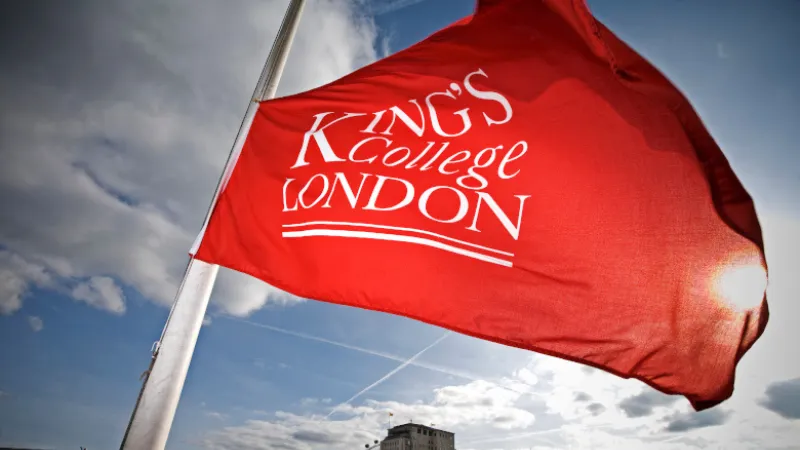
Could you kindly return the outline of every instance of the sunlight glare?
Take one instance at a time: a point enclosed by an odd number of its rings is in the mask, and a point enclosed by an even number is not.
[[[714,278],[715,282],[714,291],[720,300],[732,306],[738,310],[742,311],[754,308],[760,305],[767,287],[767,276],[765,268],[757,262],[749,261],[745,262],[737,261],[725,265],[721,267]]]

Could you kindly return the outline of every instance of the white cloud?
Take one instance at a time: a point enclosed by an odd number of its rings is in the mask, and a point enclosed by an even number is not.
[[[31,328],[34,332],[38,332],[42,330],[43,328],[43,321],[40,317],[36,316],[29,316],[28,319],[28,323]]]
[[[644,386],[639,382],[619,379],[611,375],[573,363],[539,355],[530,358],[530,363],[507,377],[494,381],[478,380],[467,383],[433,388],[431,400],[413,403],[367,400],[359,405],[344,405],[339,411],[343,420],[329,421],[313,413],[302,415],[279,412],[274,420],[255,420],[209,433],[204,442],[208,449],[334,449],[356,448],[381,437],[379,431],[388,425],[388,413],[393,412],[395,425],[412,420],[416,423],[433,424],[456,433],[458,449],[531,448],[534,444],[541,448],[566,448],[566,443],[578,439],[589,430],[595,430],[596,439],[612,439],[615,435],[601,429],[613,427],[623,412],[615,405],[627,396],[637,394]],[[640,435],[649,436],[659,431],[656,423],[651,429],[637,432],[642,420],[622,427],[628,441],[641,443]],[[597,415],[590,413],[586,401],[576,400],[576,392],[583,392],[597,402],[602,401],[604,411]],[[314,399],[304,399],[300,405],[313,409],[319,404]],[[537,417],[543,417],[541,425]]]
[[[219,420],[225,420],[227,419],[227,415],[214,411],[206,411],[204,414],[208,417]]]
[[[533,359],[529,369],[539,376],[540,383],[539,389],[547,393],[544,397],[548,410],[570,421],[582,420],[594,425],[629,421],[623,411],[616,406],[624,399],[636,395],[649,388],[637,380],[620,378],[609,373],[565,360],[546,356],[540,356]],[[598,403],[605,407],[605,411],[598,415],[592,413],[587,406]],[[591,398],[590,402],[576,400],[577,393],[582,393]]]
[[[449,386],[434,390],[434,399],[427,403],[407,404],[389,401],[368,401],[362,406],[345,405],[339,412],[347,418],[331,422],[318,415],[300,415],[277,411],[275,420],[250,420],[241,425],[224,428],[208,434],[204,442],[205,447],[211,449],[327,449],[331,450],[356,448],[381,437],[379,432],[388,425],[388,413],[392,412],[397,420],[413,419],[415,423],[430,424],[465,431],[474,427],[484,431],[493,430],[497,433],[528,427],[534,423],[535,418],[533,413],[514,405],[522,394],[510,391],[490,382],[481,381],[457,386]],[[315,399],[305,399],[301,402],[307,407],[314,407],[320,402]]]
[[[566,443],[587,439],[580,437],[591,431],[595,434],[594,442],[615,440],[615,434],[600,429],[611,425],[584,421],[573,411],[587,408],[584,404],[571,406],[556,400],[556,408],[561,413],[554,413],[550,399],[554,392],[554,378],[571,380],[567,385],[589,391],[602,399],[604,392],[615,388],[603,384],[603,374],[585,371],[579,365],[536,355],[527,367],[498,382],[480,381],[434,388],[430,401],[410,403],[368,400],[360,405],[347,405],[340,410],[343,420],[327,421],[321,415],[278,412],[273,420],[252,420],[236,426],[226,427],[209,433],[204,440],[205,448],[218,450],[238,448],[249,449],[296,449],[300,450],[356,448],[383,436],[382,430],[388,426],[388,413],[393,412],[395,425],[412,420],[416,423],[431,424],[455,432],[459,449],[567,448]],[[626,439],[629,443],[642,443],[638,436],[628,430]],[[318,403],[312,400],[304,400],[303,405],[312,409]],[[542,416],[545,423],[539,424],[536,416]],[[613,398],[623,398],[623,392]],[[574,448],[592,448],[584,445]],[[568,403],[581,403],[571,399]],[[674,444],[668,448],[681,448]]]
[[[765,391],[765,398],[759,402],[762,406],[788,419],[800,419],[800,378],[789,380],[779,381],[771,384]]]
[[[0,250],[0,314],[5,315],[12,314],[21,308],[23,303],[23,297],[25,293],[31,285],[47,286],[51,280],[50,276],[44,268],[40,265],[27,261],[20,256],[5,250]]]
[[[167,7],[156,0],[133,3],[121,1],[82,2],[37,12],[43,25],[35,30],[17,29],[21,43],[33,32],[43,48],[32,48],[24,56],[0,54],[0,65],[14,68],[0,73],[0,147],[5,158],[0,168],[0,208],[11,213],[0,220],[0,245],[13,254],[35,259],[42,271],[57,274],[59,284],[71,286],[75,280],[90,280],[76,288],[81,300],[117,313],[125,308],[121,296],[115,296],[107,280],[114,279],[162,305],[170,305],[186,264],[187,252],[198,230],[247,102],[285,10],[285,0],[243,1],[232,5],[212,1],[175,0]],[[358,14],[351,1],[315,0],[307,5],[279,92],[292,93],[326,83],[376,58],[374,23]],[[298,300],[249,277],[223,270],[211,301],[225,313],[245,316],[268,302],[287,303]],[[23,295],[35,280],[7,264],[0,267],[0,313],[9,314],[21,308]]]
[[[265,449],[302,450],[319,449],[342,450],[362,447],[366,443],[378,437],[374,432],[366,431],[364,420],[356,419],[333,422],[327,422],[280,412],[276,421],[250,420],[241,426],[227,427],[206,437],[203,443],[204,448],[218,450],[256,450]]]
[[[304,300],[286,293],[255,278],[233,271],[223,271],[221,275],[212,298],[214,303],[223,313],[240,317],[246,316],[269,303],[280,305],[287,305],[304,301]]]
[[[113,279],[106,277],[92,277],[87,281],[79,284],[72,290],[72,295],[76,300],[84,302],[99,309],[105,310],[112,313],[120,315],[124,313],[126,309],[124,295],[120,287],[116,285]]]
[[[14,313],[22,307],[22,296],[28,287],[26,281],[15,273],[7,270],[0,270],[0,314],[6,315]]]
[[[389,411],[395,425],[411,421],[422,424],[431,424],[456,433],[456,448],[463,450],[530,449],[631,449],[649,448],[671,450],[714,448],[757,448],[770,449],[789,448],[800,429],[796,422],[776,421],[774,413],[740,398],[702,413],[693,413],[687,401],[679,398],[668,401],[641,382],[624,379],[574,363],[541,355],[533,355],[526,366],[495,382],[482,380],[431,388],[429,400],[410,402],[368,399],[357,405],[345,405],[340,411],[341,420],[326,420],[320,410],[320,400],[315,398],[300,399],[297,404],[306,412],[279,411],[267,419],[261,418],[211,431],[203,437],[203,448],[219,450],[235,449],[332,450],[362,448],[364,444],[383,437],[389,424]],[[603,405],[598,414],[590,412],[589,405]],[[634,408],[634,417],[627,417],[632,405],[642,406],[644,410]]]

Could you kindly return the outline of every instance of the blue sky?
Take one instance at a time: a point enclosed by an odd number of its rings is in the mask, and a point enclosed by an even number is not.
[[[334,408],[442,336],[445,330],[384,314],[295,299],[238,275],[223,273],[203,327],[168,447],[178,449],[278,448],[309,449],[353,448],[382,433],[391,410],[397,421],[435,422],[456,431],[459,449],[586,448],[788,448],[800,439],[800,402],[785,401],[800,398],[800,364],[790,343],[800,341],[797,274],[800,269],[800,157],[795,149],[800,135],[799,2],[789,0],[627,1],[589,1],[595,15],[661,69],[691,99],[755,200],[764,226],[771,272],[771,322],[764,336],[742,362],[736,396],[714,412],[693,416],[684,400],[666,398],[639,383],[582,370],[580,366],[452,334],[407,367],[325,419]],[[36,0],[8,8],[0,20],[0,206],[0,445],[102,449],[118,446],[139,387],[138,375],[147,367],[150,346],[158,337],[191,244],[253,85],[287,3],[276,0],[169,2],[75,1],[65,8]],[[344,1],[310,0],[280,92],[297,92],[327,82],[385,54],[412,44],[473,10],[473,0],[374,0],[369,8]]]

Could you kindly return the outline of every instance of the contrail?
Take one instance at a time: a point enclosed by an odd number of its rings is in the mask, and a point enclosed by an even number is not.
[[[429,363],[414,361],[408,362],[407,358],[393,354],[370,349],[340,342],[305,333],[290,330],[247,320],[231,316],[224,315],[220,317],[283,334],[313,341],[324,343],[346,349],[403,363],[421,368],[471,381],[491,381],[485,377],[481,377],[470,373],[449,368]],[[498,387],[510,391],[520,394],[523,393],[516,390],[498,383]],[[532,395],[543,396],[544,394],[532,392],[526,392]]]
[[[452,333],[448,331],[431,344],[424,348],[407,360],[375,382],[371,384],[354,395],[349,399],[333,408],[333,410],[325,417],[328,419],[341,407],[348,404],[357,398],[385,381],[398,372],[412,363],[425,352],[439,343]]]
[[[230,320],[240,322],[288,335],[314,341],[325,343],[339,347],[380,357],[400,362],[405,361],[405,358],[388,353],[373,350],[361,347],[343,343],[312,335],[300,332],[293,331],[273,326],[234,317],[224,316]]]
[[[225,318],[283,334],[332,345],[342,348],[359,352],[399,362],[407,362],[407,359],[397,355],[348,344],[320,337],[305,333],[293,331],[230,316],[221,316]],[[444,374],[466,379],[472,381],[485,380],[485,377],[480,377],[468,373],[447,368],[432,364],[413,361],[411,365]]]
[[[420,3],[425,0],[389,0],[384,2],[373,2],[377,4],[370,5],[369,12],[376,16],[385,14],[396,11],[415,4]]]

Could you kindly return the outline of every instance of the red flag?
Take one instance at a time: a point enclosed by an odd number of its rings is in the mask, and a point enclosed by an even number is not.
[[[736,363],[764,330],[768,315],[764,289],[766,274],[760,229],[752,201],[688,102],[659,72],[594,19],[583,1],[481,0],[474,15],[435,34],[420,43],[315,90],[263,103],[195,254],[197,258],[241,271],[301,297],[402,315],[476,337],[581,362],[624,377],[635,377],[666,393],[685,395],[698,410],[713,406],[731,396]]]

